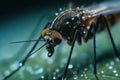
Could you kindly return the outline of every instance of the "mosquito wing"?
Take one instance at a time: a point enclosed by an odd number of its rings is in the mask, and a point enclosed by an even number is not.
[[[93,5],[86,7],[89,11],[89,13],[92,13],[94,17],[95,16],[101,15],[105,14],[103,15],[108,14],[119,13],[120,11],[120,1],[109,1],[111,2],[106,2],[99,4]]]

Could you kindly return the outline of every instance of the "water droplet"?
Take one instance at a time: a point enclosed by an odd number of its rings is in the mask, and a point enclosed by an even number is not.
[[[85,68],[84,67],[84,71],[87,71],[89,69]]]
[[[105,77],[105,75],[102,75],[102,77]]]
[[[62,80],[68,80],[66,78],[62,78]]]
[[[13,70],[17,69],[18,65],[18,64],[15,63],[11,65],[10,68],[12,70]]]
[[[113,73],[117,73],[117,70],[113,70]]]
[[[116,60],[114,61],[119,62],[119,59],[117,58],[114,59]]]
[[[114,65],[114,62],[112,61],[109,63],[112,65]]]
[[[106,66],[107,67],[110,65],[107,63]]]
[[[89,77],[85,76],[85,80],[86,79]]]
[[[48,59],[48,63],[51,64],[53,63],[53,59]]]
[[[85,74],[84,70],[83,73],[84,74]]]
[[[21,62],[19,65],[20,67],[24,65],[22,64]]]
[[[83,77],[83,74],[81,74],[81,77]]]
[[[58,14],[59,13],[55,13],[56,17]]]
[[[56,79],[55,75],[53,78],[54,79]]]
[[[73,68],[73,65],[71,64],[70,63],[68,67],[69,69]]]
[[[74,17],[71,19],[74,20]]]
[[[42,79],[44,79],[44,76],[41,76]]]
[[[42,73],[43,73],[44,69],[45,68],[40,67],[42,68],[40,68],[34,72],[35,75],[39,74],[38,75]]]
[[[112,66],[108,66],[108,67],[110,70],[114,68]]]
[[[79,76],[75,75],[74,74],[73,79],[78,79],[78,77]]]
[[[87,77],[86,73],[85,75],[84,73],[84,77]]]
[[[103,74],[104,72],[102,69],[101,73]]]
[[[69,24],[68,20],[65,24]]]
[[[60,11],[62,11],[62,8],[59,8]]]
[[[115,76],[119,76],[120,75],[116,73]]]
[[[59,72],[61,70],[58,68],[57,67],[56,72]]]

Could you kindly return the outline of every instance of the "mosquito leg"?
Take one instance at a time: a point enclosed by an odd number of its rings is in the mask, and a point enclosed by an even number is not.
[[[96,78],[96,80],[99,80],[97,76],[97,71],[96,66],[97,62],[96,53],[96,39],[95,32],[96,34],[95,26],[96,28],[95,23],[92,23],[91,26],[93,26],[93,43],[94,49],[93,47],[94,51],[94,64],[93,62],[94,68],[94,74]]]
[[[85,38],[85,41],[88,41],[90,35],[93,34],[93,43],[94,49],[93,47],[94,51],[94,57],[93,62],[94,60],[93,65],[94,72],[93,70],[93,72],[95,76],[96,80],[99,80],[97,76],[97,70],[96,66],[97,62],[96,55],[96,35],[95,37],[96,31],[98,26],[93,22],[92,22],[90,26],[90,28]],[[92,32],[92,30],[93,30],[93,31]]]
[[[101,15],[101,19],[102,18],[105,25],[107,29],[111,42],[116,56],[120,59],[120,56],[118,52],[114,41],[110,30],[109,27],[109,26],[105,17]]]
[[[87,42],[89,38],[89,37],[92,33],[93,25],[95,23],[91,23],[90,29],[89,30],[85,38],[85,42]]]
[[[28,59],[33,53],[32,53],[41,39],[42,39],[42,36],[40,36],[35,43],[31,49],[28,53],[25,58],[20,61],[19,60],[19,64],[18,68],[13,71],[8,75],[3,78],[3,80],[5,80],[12,76],[14,74],[19,70],[22,68],[20,67],[23,67]],[[50,23],[48,23],[44,28],[44,29],[48,27],[47,25]]]
[[[63,77],[63,80],[65,80],[68,69],[69,64],[71,59],[72,53],[74,47],[75,41],[77,37],[79,31],[77,30],[76,29],[74,36],[71,48],[68,60],[67,59],[67,63]]]
[[[24,66],[25,63],[30,56],[33,51],[37,45],[40,39],[41,39],[41,35],[36,42],[28,53],[24,59],[19,62],[19,64],[18,68],[10,73],[9,75],[5,76],[3,80],[6,80],[7,79],[17,72],[20,68]]]

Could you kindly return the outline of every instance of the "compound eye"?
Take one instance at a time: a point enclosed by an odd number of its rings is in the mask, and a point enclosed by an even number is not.
[[[56,31],[55,30],[52,34],[52,39],[53,37],[54,42],[56,45],[61,43],[62,39],[62,37],[60,33]]]

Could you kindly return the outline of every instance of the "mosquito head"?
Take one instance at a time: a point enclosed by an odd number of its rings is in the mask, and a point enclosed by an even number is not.
[[[48,57],[51,57],[53,55],[54,51],[54,47],[59,44],[61,43],[62,39],[61,34],[58,32],[49,28],[47,28],[42,31],[42,36],[45,40],[47,43],[46,48],[48,52]]]

